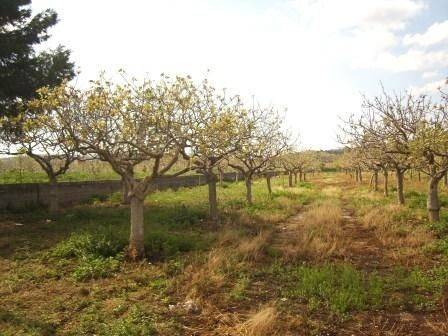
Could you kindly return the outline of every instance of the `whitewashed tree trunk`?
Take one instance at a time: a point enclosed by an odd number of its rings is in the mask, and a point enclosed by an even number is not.
[[[144,241],[144,202],[143,197],[138,197],[134,195],[130,196],[131,211],[131,221],[130,240],[128,254],[130,258],[134,260],[138,260],[144,258],[145,254]]]

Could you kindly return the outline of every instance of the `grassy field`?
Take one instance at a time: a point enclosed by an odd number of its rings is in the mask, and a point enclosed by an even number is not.
[[[445,212],[441,223],[428,225],[425,215],[425,182],[407,181],[406,206],[395,206],[394,192],[387,198],[368,190],[367,185],[357,185],[343,174],[329,173],[309,177],[310,181],[288,189],[286,178],[274,178],[274,198],[269,200],[264,181],[256,181],[254,187],[255,205],[246,206],[243,183],[225,184],[218,189],[222,222],[219,230],[212,230],[207,220],[207,187],[159,192],[150,195],[146,201],[145,243],[148,259],[139,263],[129,263],[122,257],[129,231],[128,225],[129,209],[120,205],[118,194],[103,202],[96,201],[64,211],[57,220],[48,221],[44,212],[36,211],[24,214],[4,214],[0,224],[0,335],[351,335],[447,335],[448,321],[444,312],[444,303],[448,298],[445,287],[448,275],[448,217]],[[445,207],[448,203],[447,190],[442,190],[442,202]]]

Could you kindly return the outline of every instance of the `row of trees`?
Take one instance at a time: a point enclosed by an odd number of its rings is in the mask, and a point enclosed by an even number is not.
[[[410,93],[400,94],[389,94],[383,90],[383,94],[372,99],[363,96],[362,113],[357,119],[353,116],[343,125],[340,141],[349,147],[342,160],[346,167],[354,170],[357,180],[362,181],[362,170],[368,170],[372,172],[371,182],[375,191],[378,187],[378,174],[382,173],[384,177],[384,192],[388,196],[388,176],[390,171],[394,172],[396,177],[397,200],[401,204],[405,204],[404,187],[404,176],[407,171],[415,170],[426,174],[429,178],[428,187],[427,208],[430,221],[439,221],[440,205],[438,194],[438,186],[441,179],[447,174],[448,168],[448,96],[444,91],[440,91],[440,101],[434,104],[428,96],[422,95],[416,96]]]
[[[248,203],[252,203],[252,182],[255,175],[265,174],[270,190],[270,177],[281,165],[290,174],[303,174],[305,165],[301,156],[291,151],[290,139],[284,128],[282,116],[275,109],[258,106],[246,107],[239,95],[230,95],[224,90],[218,91],[206,80],[196,84],[190,77],[177,76],[173,78],[163,75],[157,80],[126,80],[118,84],[108,81],[103,76],[84,90],[75,89],[66,82],[53,88],[45,87],[39,90],[36,98],[21,106],[22,112],[16,117],[5,117],[1,120],[0,133],[4,148],[3,153],[15,155],[25,154],[34,159],[46,173],[53,188],[50,206],[50,212],[57,212],[57,178],[66,172],[75,160],[100,160],[108,163],[121,178],[126,190],[125,195],[129,201],[131,210],[130,242],[128,253],[131,258],[138,259],[144,256],[143,229],[144,199],[150,190],[152,181],[156,178],[169,178],[193,170],[204,175],[207,179],[211,222],[218,224],[217,189],[218,173],[226,165],[240,172],[245,177]],[[143,163],[148,167],[142,179],[135,175],[136,167]]]

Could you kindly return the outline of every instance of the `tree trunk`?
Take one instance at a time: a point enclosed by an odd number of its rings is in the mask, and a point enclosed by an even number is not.
[[[446,173],[443,175],[444,181],[444,186],[447,187],[448,185],[448,173]]]
[[[397,199],[400,205],[405,203],[403,187],[404,181],[404,173],[402,170],[398,169],[396,169],[397,188]]]
[[[299,173],[299,182],[302,182],[303,180],[303,174],[301,170]]]
[[[288,183],[289,187],[293,187],[293,176],[291,172],[289,172],[288,181]]]
[[[410,172],[410,180],[413,180],[413,169],[411,169]]]
[[[252,193],[252,178],[251,176],[247,176],[245,177],[246,191],[246,198],[248,205],[252,205],[253,204]]]
[[[419,170],[418,175],[418,180],[420,183],[421,179],[421,173]]]
[[[143,198],[139,198],[135,196],[130,196],[131,212],[131,225],[130,240],[128,252],[128,256],[133,260],[139,260],[143,259],[145,255],[144,240],[144,202]]]
[[[294,184],[297,185],[298,178],[297,175],[298,175],[296,171],[294,174]]]
[[[213,225],[217,226],[219,223],[218,209],[217,202],[217,195],[216,184],[217,180],[216,175],[212,174],[208,176],[208,186],[209,208],[209,214]]]
[[[358,182],[359,180],[359,173],[357,168],[355,168],[355,181]]]
[[[360,168],[358,168],[359,172],[359,182],[361,185],[363,181],[362,176],[362,172]]]
[[[378,190],[378,172],[376,169],[373,174],[373,191],[377,192]]]
[[[440,179],[431,176],[429,180],[428,186],[428,190],[427,207],[429,219],[430,222],[436,222],[440,220],[439,211],[440,213],[440,206],[438,194],[438,184]]]
[[[388,197],[389,193],[388,192],[388,172],[385,168],[383,171],[384,183],[384,196],[387,197]]]
[[[48,208],[49,214],[53,216],[56,215],[59,211],[58,191],[59,188],[56,177],[51,177],[50,180],[49,204]]]
[[[222,188],[223,185],[223,177],[224,175],[222,171],[219,171],[219,183]]]
[[[369,183],[369,188],[371,188],[372,190],[373,185],[374,173],[372,173]]]
[[[306,182],[306,172],[303,172],[303,181]]]
[[[238,179],[239,175],[238,177],[239,173],[237,172],[235,172],[235,182],[238,182]]]
[[[130,204],[129,189],[129,187],[124,178],[121,179],[122,189],[122,204],[126,204],[126,205]]]
[[[271,181],[271,177],[268,173],[266,176],[267,187],[268,189],[269,198],[272,198],[272,190]]]

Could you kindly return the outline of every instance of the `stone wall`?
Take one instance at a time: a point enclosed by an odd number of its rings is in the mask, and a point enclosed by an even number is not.
[[[22,209],[39,205],[48,205],[50,188],[48,184],[44,183],[30,183],[28,184],[0,184],[0,209]],[[58,184],[59,192],[58,191],[60,205],[66,206],[80,203],[96,197],[104,197],[121,190],[121,182],[116,179],[111,181],[66,182],[61,182]],[[152,186],[152,190],[157,190],[176,189],[182,187],[191,187],[205,184],[205,177],[201,175],[189,175],[170,178],[158,178],[153,181]],[[225,181],[235,181],[236,178],[235,173],[227,173],[223,175]]]

